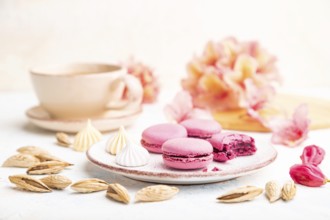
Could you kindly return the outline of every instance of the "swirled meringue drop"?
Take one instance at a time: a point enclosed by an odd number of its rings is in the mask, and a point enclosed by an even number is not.
[[[126,145],[126,141],[127,135],[124,127],[122,126],[121,126],[116,134],[109,139],[106,144],[106,151],[111,154],[114,155],[118,154],[125,146]]]
[[[134,167],[146,165],[149,161],[150,156],[148,151],[144,148],[141,146],[135,144],[131,141],[128,139],[126,139],[126,145],[116,156],[116,163],[119,165],[127,167]]]
[[[79,131],[75,137],[75,139],[73,145],[73,149],[77,151],[87,151],[93,144],[97,142],[102,138],[102,134],[95,128],[92,125],[90,120],[88,119],[86,126],[80,131]]]

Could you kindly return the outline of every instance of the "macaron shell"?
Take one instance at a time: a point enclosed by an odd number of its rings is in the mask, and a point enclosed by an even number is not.
[[[179,123],[187,129],[188,135],[190,137],[209,138],[213,135],[218,133],[221,132],[221,127],[219,123],[213,120],[201,119],[189,119]]]
[[[149,152],[154,153],[162,153],[162,145],[152,144],[150,144],[146,142],[143,140],[141,140],[141,145],[149,151]]]
[[[213,150],[213,148],[211,144],[207,141],[202,139],[190,138],[178,138],[174,139],[171,139],[165,142],[162,146],[163,155],[164,154],[171,155],[181,157],[179,156],[188,157],[195,157],[199,155],[205,155],[212,154]]]
[[[184,170],[200,169],[206,167],[211,163],[213,159],[213,155],[211,154],[204,157],[192,158],[188,158],[172,157],[167,155],[163,155],[163,160],[165,165],[169,167],[177,169]]]
[[[157,145],[161,146],[164,142],[170,139],[176,138],[187,137],[187,133],[186,129],[182,126],[178,124],[165,123],[163,124],[159,124],[149,127],[143,131],[142,136],[142,140],[147,143],[150,144]]]

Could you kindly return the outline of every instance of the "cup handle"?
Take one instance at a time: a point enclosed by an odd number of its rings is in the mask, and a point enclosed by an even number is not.
[[[125,76],[121,76],[112,81],[110,85],[110,94],[108,103],[105,107],[109,109],[120,110],[127,110],[134,109],[134,110],[140,105],[141,105],[143,97],[143,89],[141,84],[139,80],[135,77],[131,75],[127,74],[123,75]],[[123,95],[125,91],[125,88],[127,88],[128,97],[127,99],[123,99]]]

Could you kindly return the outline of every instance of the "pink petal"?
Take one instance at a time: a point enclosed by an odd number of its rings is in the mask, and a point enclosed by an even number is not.
[[[180,122],[184,120],[193,118],[200,119],[213,119],[212,115],[207,111],[199,108],[193,108],[192,98],[189,93],[185,91],[182,91],[177,93],[175,97],[172,101],[172,103],[166,105],[164,109],[165,114],[170,120],[171,121]]]
[[[245,91],[246,96],[247,106],[255,111],[263,108],[263,106],[273,98],[275,94],[275,90],[272,86],[268,85],[264,85],[257,87],[253,80],[251,79],[246,79],[244,82],[246,93]]]
[[[178,92],[170,104],[167,104],[164,109],[165,115],[172,121],[181,122],[179,121],[185,120],[189,112],[190,113],[191,112],[193,108],[192,99],[189,93],[190,92],[184,91],[180,91],[182,92]]]
[[[281,144],[292,147],[297,146],[301,143],[306,139],[308,134],[309,120],[307,117],[308,110],[306,105],[299,105],[296,109],[293,115],[292,114],[292,119],[275,119],[270,122],[269,125],[273,132],[272,138],[272,142],[276,144]]]

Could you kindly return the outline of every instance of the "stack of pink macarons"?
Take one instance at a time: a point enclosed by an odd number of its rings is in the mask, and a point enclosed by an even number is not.
[[[224,162],[239,156],[254,154],[256,150],[253,138],[243,134],[221,133],[221,127],[218,122],[213,120],[197,119],[189,119],[177,124],[166,123],[154,125],[144,130],[142,134],[141,144],[150,152],[155,153],[162,153],[164,163],[169,167],[179,169],[196,169],[203,168],[210,164],[214,160],[220,162]]]

